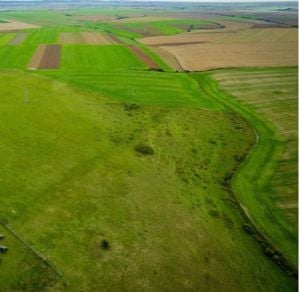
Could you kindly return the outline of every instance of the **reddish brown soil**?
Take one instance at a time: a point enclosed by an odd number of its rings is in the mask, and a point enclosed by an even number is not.
[[[123,43],[120,39],[115,36],[111,34],[106,34],[106,36],[112,43],[123,44]]]
[[[59,45],[47,45],[45,50],[38,67],[40,69],[55,69],[59,67],[60,60],[61,46]]]
[[[139,48],[134,46],[126,46],[141,60],[150,68],[155,69],[159,69],[159,66],[148,56]]]

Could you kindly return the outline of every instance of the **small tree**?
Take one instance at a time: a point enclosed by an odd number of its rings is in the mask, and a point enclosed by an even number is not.
[[[103,239],[100,244],[103,249],[109,249],[110,245],[108,240],[104,239]]]

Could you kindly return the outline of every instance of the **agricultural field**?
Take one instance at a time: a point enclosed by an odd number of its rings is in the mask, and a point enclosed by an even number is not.
[[[255,67],[270,66],[290,66],[297,65],[298,61],[298,29],[294,28],[241,28],[236,32],[222,32],[218,33],[208,32],[202,32],[187,34],[182,34],[170,37],[166,36],[144,38],[140,39],[143,44],[156,46],[169,52],[175,57],[183,69],[191,71],[197,71],[220,68],[257,66]]]
[[[100,45],[111,44],[111,42],[109,38],[108,38],[104,35],[99,33],[89,32],[71,32],[67,33],[61,33],[59,37],[59,42],[62,44],[83,44]]]
[[[273,244],[275,248],[284,252],[291,262],[297,264],[297,250],[298,202],[298,183],[297,179],[298,167],[298,134],[297,130],[298,102],[297,94],[298,86],[298,68],[275,68],[273,69],[256,69],[218,70],[208,75],[218,81],[220,90],[219,95],[224,97],[224,101],[231,108],[237,111],[252,124],[256,131],[259,139],[244,167],[234,181],[233,186],[240,201],[252,221],[259,229],[264,230],[264,234]],[[196,73],[196,80],[202,74]]]
[[[259,17],[259,13],[269,15],[280,9],[294,9],[294,5],[244,4],[159,3],[106,2],[96,6],[70,1],[39,2],[22,4],[4,1],[0,14],[0,163],[0,291],[6,291],[289,291],[297,291],[298,163],[298,62],[297,49],[298,29],[288,21],[283,24]],[[13,29],[6,29],[11,24],[19,24]]]

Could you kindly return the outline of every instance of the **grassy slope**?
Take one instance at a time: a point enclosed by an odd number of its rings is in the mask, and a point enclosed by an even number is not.
[[[199,90],[197,83],[183,74],[178,74],[170,73],[132,70],[128,71],[121,70],[97,72],[93,71],[83,74],[82,71],[62,70],[56,71],[41,71],[40,73],[57,79],[62,80],[83,88],[88,88],[98,92],[106,96],[113,96],[119,100],[148,105],[154,104],[164,106],[202,106],[208,108],[220,108],[220,105],[203,95]]]
[[[164,20],[160,21],[140,22],[137,21],[133,22],[123,22],[117,23],[118,22],[108,23],[99,23],[87,22],[85,25],[90,28],[95,29],[99,29],[103,31],[113,33],[118,36],[130,38],[139,38],[144,36],[144,34],[149,35],[172,35],[184,32],[183,26],[189,27],[189,26],[193,25],[195,29],[205,24],[211,24],[212,22],[200,20],[190,19],[176,19],[172,20]]]
[[[274,128],[270,126],[270,122],[246,104],[240,103],[228,93],[218,87],[216,82],[211,79],[212,73],[204,73],[202,74],[194,74],[194,77],[199,80],[202,85],[204,82],[209,85],[209,91],[212,97],[237,112],[251,124],[256,129],[259,139],[256,145],[252,150],[250,155],[234,179],[233,186],[236,196],[246,210],[253,223],[262,231],[272,244],[280,250],[287,257],[290,262],[296,266],[297,260],[297,232],[284,215],[284,214],[276,205],[276,193],[274,196],[274,190],[271,186],[273,178],[278,166],[278,162],[281,158],[286,143]],[[282,73],[291,69],[276,69]],[[240,70],[240,75],[245,71]]]
[[[15,71],[1,71],[0,93],[2,97],[0,105],[1,161],[0,169],[2,182],[0,190],[2,201],[0,208],[1,217],[8,221],[23,238],[53,262],[64,274],[62,279],[54,289],[85,290],[165,291],[200,290],[218,291],[222,290],[239,291],[294,291],[296,283],[281,272],[275,265],[262,255],[260,248],[241,230],[242,220],[238,212],[230,203],[230,195],[222,186],[223,176],[237,165],[233,155],[247,152],[254,137],[247,124],[231,113],[196,107],[162,107],[154,104],[129,111],[116,99],[104,97],[90,91],[69,86],[47,78]],[[141,142],[151,145],[156,153],[152,156],[142,156],[135,153],[134,146]],[[102,251],[98,244],[104,238],[109,240],[111,247],[108,251]],[[23,99],[24,87],[28,89],[28,100]],[[6,261],[10,261],[11,254],[7,253]]]
[[[175,74],[121,69],[115,64],[116,71],[87,72],[82,68],[38,72],[77,86],[72,87],[31,74],[8,72],[2,75],[1,99],[1,135],[6,138],[2,143],[3,162],[2,169],[4,183],[0,189],[5,199],[0,210],[3,217],[13,224],[23,237],[51,259],[65,273],[63,282],[72,288],[95,289],[105,288],[112,290],[123,288],[130,290],[204,290],[219,290],[224,288],[236,291],[246,288],[250,291],[295,291],[295,282],[285,277],[274,264],[263,256],[258,246],[241,231],[242,220],[235,209],[231,208],[229,194],[221,187],[224,176],[237,164],[233,157],[240,152],[246,152],[253,139],[251,129],[241,120],[220,110],[222,106],[211,99],[204,89],[199,91],[195,82],[184,74]],[[79,28],[58,27],[53,29],[42,29],[30,35],[23,44],[13,48],[5,45],[0,64],[2,68],[25,68],[38,43],[56,43],[58,33]],[[135,156],[133,148],[140,141],[145,141],[155,148],[155,156],[149,159]],[[126,112],[120,102],[133,102],[145,105],[138,111]],[[99,240],[109,238],[113,248],[107,253],[99,249]],[[24,103],[23,96],[25,88],[29,89],[29,103]],[[12,263],[12,269],[7,272],[7,277],[19,267]],[[49,17],[56,26],[59,19]],[[235,128],[236,122],[242,126],[242,131]],[[73,58],[69,65],[75,64],[77,60]],[[86,89],[100,93],[102,97]]]

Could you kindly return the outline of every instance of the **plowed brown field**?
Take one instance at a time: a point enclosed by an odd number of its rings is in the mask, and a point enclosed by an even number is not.
[[[61,46],[59,45],[47,45],[43,55],[42,57],[38,68],[41,69],[55,69],[59,67],[60,60]]]
[[[60,60],[61,46],[59,45],[40,45],[37,49],[28,66],[29,69],[55,69],[59,67]]]
[[[157,46],[173,54],[180,64],[185,70],[196,71],[211,69],[215,68],[263,66],[290,66],[297,65],[298,61],[297,50],[298,30],[295,28],[243,28],[236,32],[232,31],[216,32],[187,33],[174,36],[168,36],[152,37],[140,39],[141,42],[148,45]]]

